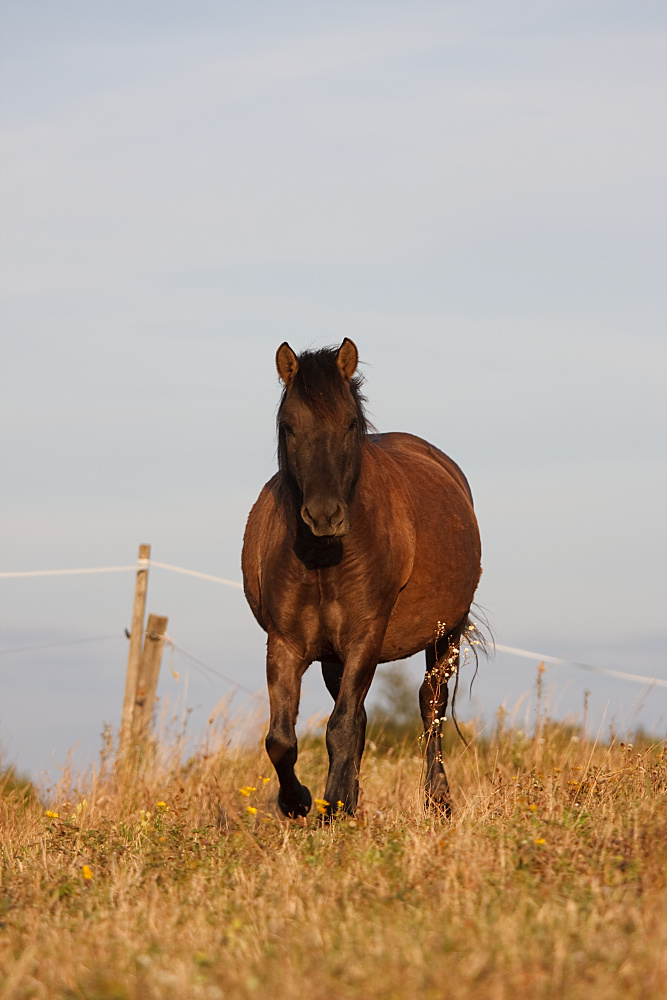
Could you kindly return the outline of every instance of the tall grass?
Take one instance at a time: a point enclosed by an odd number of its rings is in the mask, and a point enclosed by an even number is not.
[[[152,745],[139,760],[120,762],[108,744],[97,772],[82,779],[66,777],[46,803],[19,785],[6,784],[0,796],[0,1000],[35,997],[98,1000],[253,997],[364,998],[574,998],[665,998],[667,978],[667,751],[664,744],[593,743],[572,728],[543,719],[530,736],[508,725],[501,712],[494,732],[481,739],[469,726],[470,748],[453,743],[445,763],[455,802],[452,822],[423,814],[421,785],[422,759],[418,740],[395,743],[373,732],[363,760],[361,805],[356,819],[337,818],[324,827],[316,810],[306,822],[286,822],[275,813],[276,784],[261,743],[244,748],[221,736],[183,764],[180,746]],[[324,788],[327,762],[320,733],[301,740],[298,774],[318,796]]]

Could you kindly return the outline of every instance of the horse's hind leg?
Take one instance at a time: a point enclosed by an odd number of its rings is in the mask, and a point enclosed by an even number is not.
[[[451,804],[449,788],[442,761],[442,748],[441,741],[442,727],[448,702],[447,675],[456,667],[458,660],[457,637],[452,636],[426,648],[426,675],[419,692],[420,707],[424,730],[426,762],[426,777],[425,786],[426,806],[442,810],[448,818],[451,814]]]
[[[297,758],[297,738],[295,729],[300,697],[301,678],[308,664],[293,651],[291,647],[274,635],[270,635],[267,646],[267,679],[270,703],[270,726],[265,745],[269,756],[276,770],[280,784],[278,804],[282,812],[289,817],[306,816],[313,803],[309,790],[297,780],[294,769]]]

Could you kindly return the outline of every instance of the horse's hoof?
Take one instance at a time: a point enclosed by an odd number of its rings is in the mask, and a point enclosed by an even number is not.
[[[431,781],[427,781],[425,791],[425,805],[426,811],[451,819],[452,809],[449,787],[444,775],[440,774],[435,776]]]
[[[293,802],[287,803],[283,797],[281,789],[278,795],[278,805],[282,813],[289,818],[306,817],[312,806],[312,797],[308,788],[304,785],[300,785],[299,800],[295,803]]]
[[[435,795],[427,793],[425,799],[425,805],[426,811],[444,818],[450,821],[452,814],[452,804],[449,798],[442,795]]]

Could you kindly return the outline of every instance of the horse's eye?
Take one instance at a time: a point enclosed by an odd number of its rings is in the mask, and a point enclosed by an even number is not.
[[[348,430],[348,432],[352,432],[357,430],[358,426],[358,421],[359,420],[355,419],[350,423]]]
[[[294,432],[291,426],[283,422],[282,427],[283,431],[285,432],[286,436],[294,436]]]

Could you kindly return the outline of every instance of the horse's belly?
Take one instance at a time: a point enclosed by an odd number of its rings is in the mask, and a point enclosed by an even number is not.
[[[396,607],[389,621],[382,648],[380,662],[388,662],[409,657],[433,644],[437,637],[446,633],[457,626],[467,615],[472,598],[472,593],[469,601],[445,607],[434,604],[423,609],[424,613],[417,618],[402,615]]]
[[[418,560],[408,583],[399,593],[389,618],[381,653],[382,662],[408,657],[432,644],[437,637],[451,632],[467,615],[475,593],[481,571],[480,567],[478,534],[473,531],[466,540],[474,552],[452,559],[452,549],[439,561],[432,558],[424,561]]]

